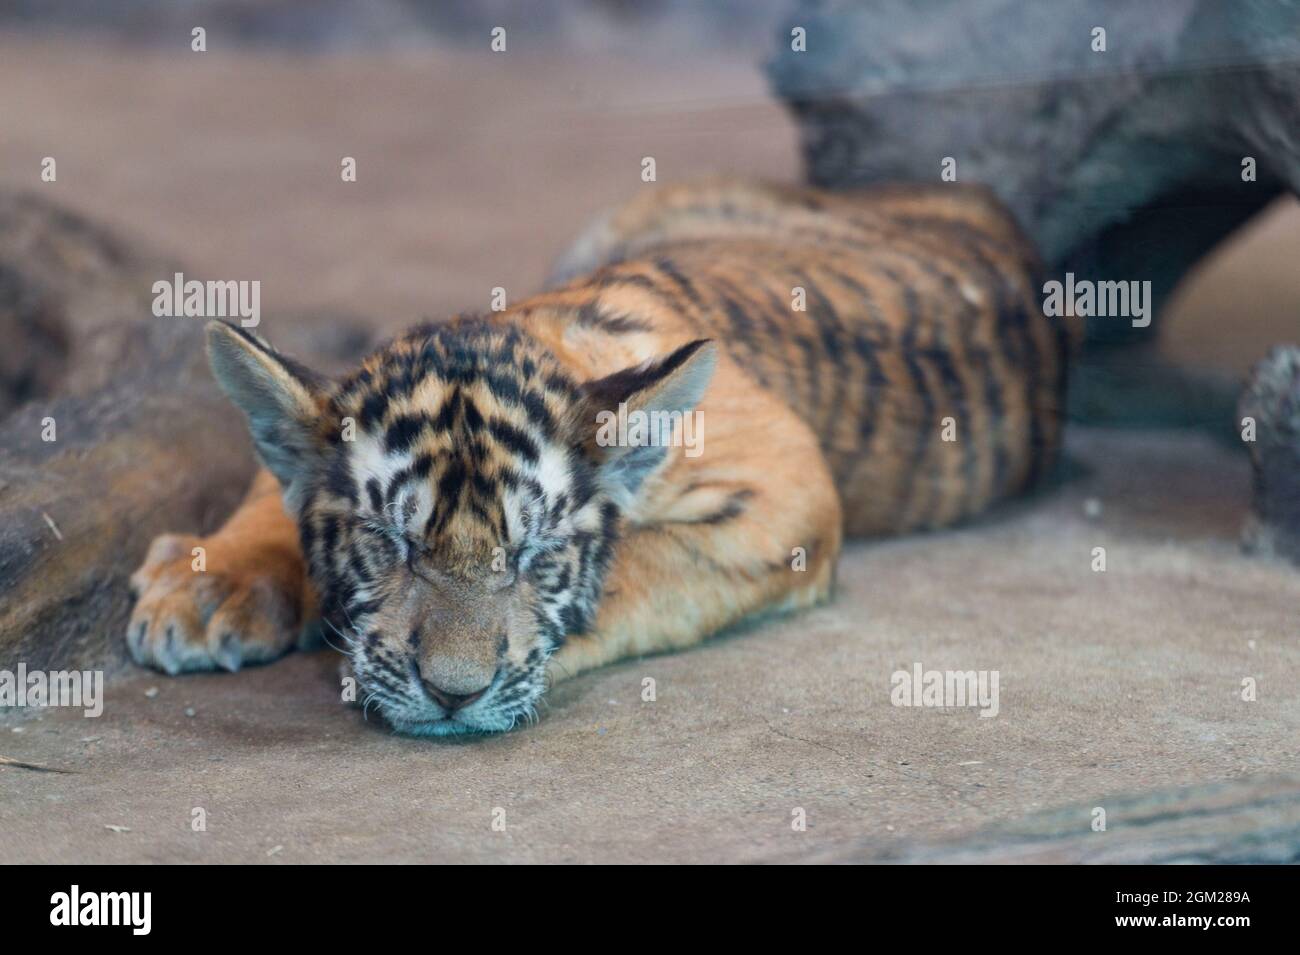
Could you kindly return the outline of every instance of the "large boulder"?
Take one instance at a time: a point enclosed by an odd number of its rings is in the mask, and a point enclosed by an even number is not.
[[[32,196],[0,193],[0,327],[8,341],[0,357],[0,669],[111,666],[126,660],[124,634],[130,606],[127,580],[155,535],[168,531],[199,533],[214,529],[237,503],[255,467],[243,417],[220,393],[206,366],[202,320],[155,316],[152,285],[184,270],[171,261],[142,250],[93,223]],[[276,342],[328,369],[360,352],[370,334],[354,316],[327,314],[305,317],[283,316]]]
[[[151,308],[153,282],[173,275],[175,263],[142,251],[88,221],[29,195],[0,194],[0,321],[23,331],[2,363],[8,416],[0,421],[0,669],[104,666],[125,658],[123,633],[129,607],[127,578],[155,533],[209,527],[234,504],[253,469],[240,416],[225,402],[205,368],[200,321],[154,317]]]
[[[944,157],[955,158],[958,180],[987,183],[1011,207],[1053,269],[1083,278],[1151,281],[1157,312],[1175,284],[1202,255],[1284,190],[1300,190],[1300,4],[1169,0],[1160,3],[1096,0],[1065,4],[1004,0],[800,0],[784,25],[781,48],[767,66],[773,88],[788,102],[800,126],[807,176],[816,185],[841,188],[888,180],[937,180]],[[1097,321],[1090,326],[1089,339],[1128,338],[1149,333],[1125,322]],[[791,33],[797,26],[806,32],[806,52],[792,50]],[[1255,181],[1243,180],[1243,162],[1254,159]],[[1105,51],[1097,50],[1098,28],[1104,30]]]

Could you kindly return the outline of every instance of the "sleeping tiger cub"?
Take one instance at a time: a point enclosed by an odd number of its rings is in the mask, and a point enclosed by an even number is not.
[[[156,540],[132,582],[139,596],[127,637],[135,660],[174,673],[268,661],[287,652],[316,617],[342,638],[363,699],[400,731],[429,735],[506,730],[531,717],[548,680],[635,655],[688,647],[741,620],[812,606],[829,595],[843,535],[881,535],[953,524],[1032,484],[1056,452],[1069,330],[1040,311],[1035,256],[1007,213],[986,193],[949,185],[892,187],[846,195],[752,184],[712,183],[650,192],[590,229],[561,263],[559,285],[499,313],[418,327],[380,349],[339,382],[320,377],[239,328],[215,322],[208,329],[209,359],[219,384],[245,413],[264,470],[230,521],[208,539],[166,535]],[[191,571],[191,547],[206,549],[206,573]]]

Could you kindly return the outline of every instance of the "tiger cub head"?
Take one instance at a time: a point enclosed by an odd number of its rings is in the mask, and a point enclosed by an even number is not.
[[[566,638],[591,628],[621,521],[668,457],[664,446],[609,447],[596,440],[599,412],[625,408],[687,413],[698,403],[712,374],[716,355],[712,343],[697,340],[655,360],[592,381],[576,381],[546,348],[513,326],[467,319],[417,329],[380,349],[342,380],[329,380],[280,355],[257,337],[220,321],[208,324],[208,354],[222,390],[245,412],[258,455],[282,485],[286,509],[298,520],[303,551],[328,632],[342,634],[363,699],[401,732],[430,735],[505,730],[531,717],[545,686],[547,660]]]

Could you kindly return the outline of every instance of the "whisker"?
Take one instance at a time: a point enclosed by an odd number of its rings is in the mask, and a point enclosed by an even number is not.
[[[355,646],[357,642],[356,638],[347,634],[342,631],[332,622],[325,618],[321,619],[349,646]],[[347,652],[340,649],[339,652]]]
[[[573,673],[562,662],[553,655],[547,658],[547,664],[553,663],[561,669],[563,670],[567,678],[573,678]],[[546,678],[550,679],[549,673],[547,673]],[[547,688],[549,689],[549,684]]]
[[[322,632],[321,636],[326,645],[337,652],[345,654],[347,651],[337,646],[330,640],[328,635]],[[337,628],[333,627],[334,626],[327,621],[323,621],[337,633]],[[344,636],[339,632],[340,637]]]
[[[354,640],[359,640],[361,636],[360,630],[352,619],[346,605],[341,605],[340,608],[345,616],[347,617],[348,623],[354,634]]]

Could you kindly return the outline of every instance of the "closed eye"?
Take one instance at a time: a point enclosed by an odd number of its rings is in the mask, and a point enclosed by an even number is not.
[[[404,561],[413,572],[417,572],[414,565],[417,560],[427,557],[431,553],[425,543],[409,537],[400,529],[388,523],[372,518],[359,520],[359,525],[363,531],[381,538],[395,546]]]
[[[407,568],[412,574],[428,583],[436,585],[445,583],[446,577],[435,568],[429,558],[432,552],[430,548],[422,541],[414,540],[408,537],[402,537],[402,545],[405,549]]]
[[[392,525],[373,518],[365,518],[358,521],[358,526],[366,532],[386,539],[402,548],[404,553],[409,549],[411,543],[401,530]]]
[[[537,559],[562,550],[565,545],[565,539],[556,537],[550,538],[539,538],[527,541],[521,548],[517,560],[517,565],[522,572],[526,572]]]

